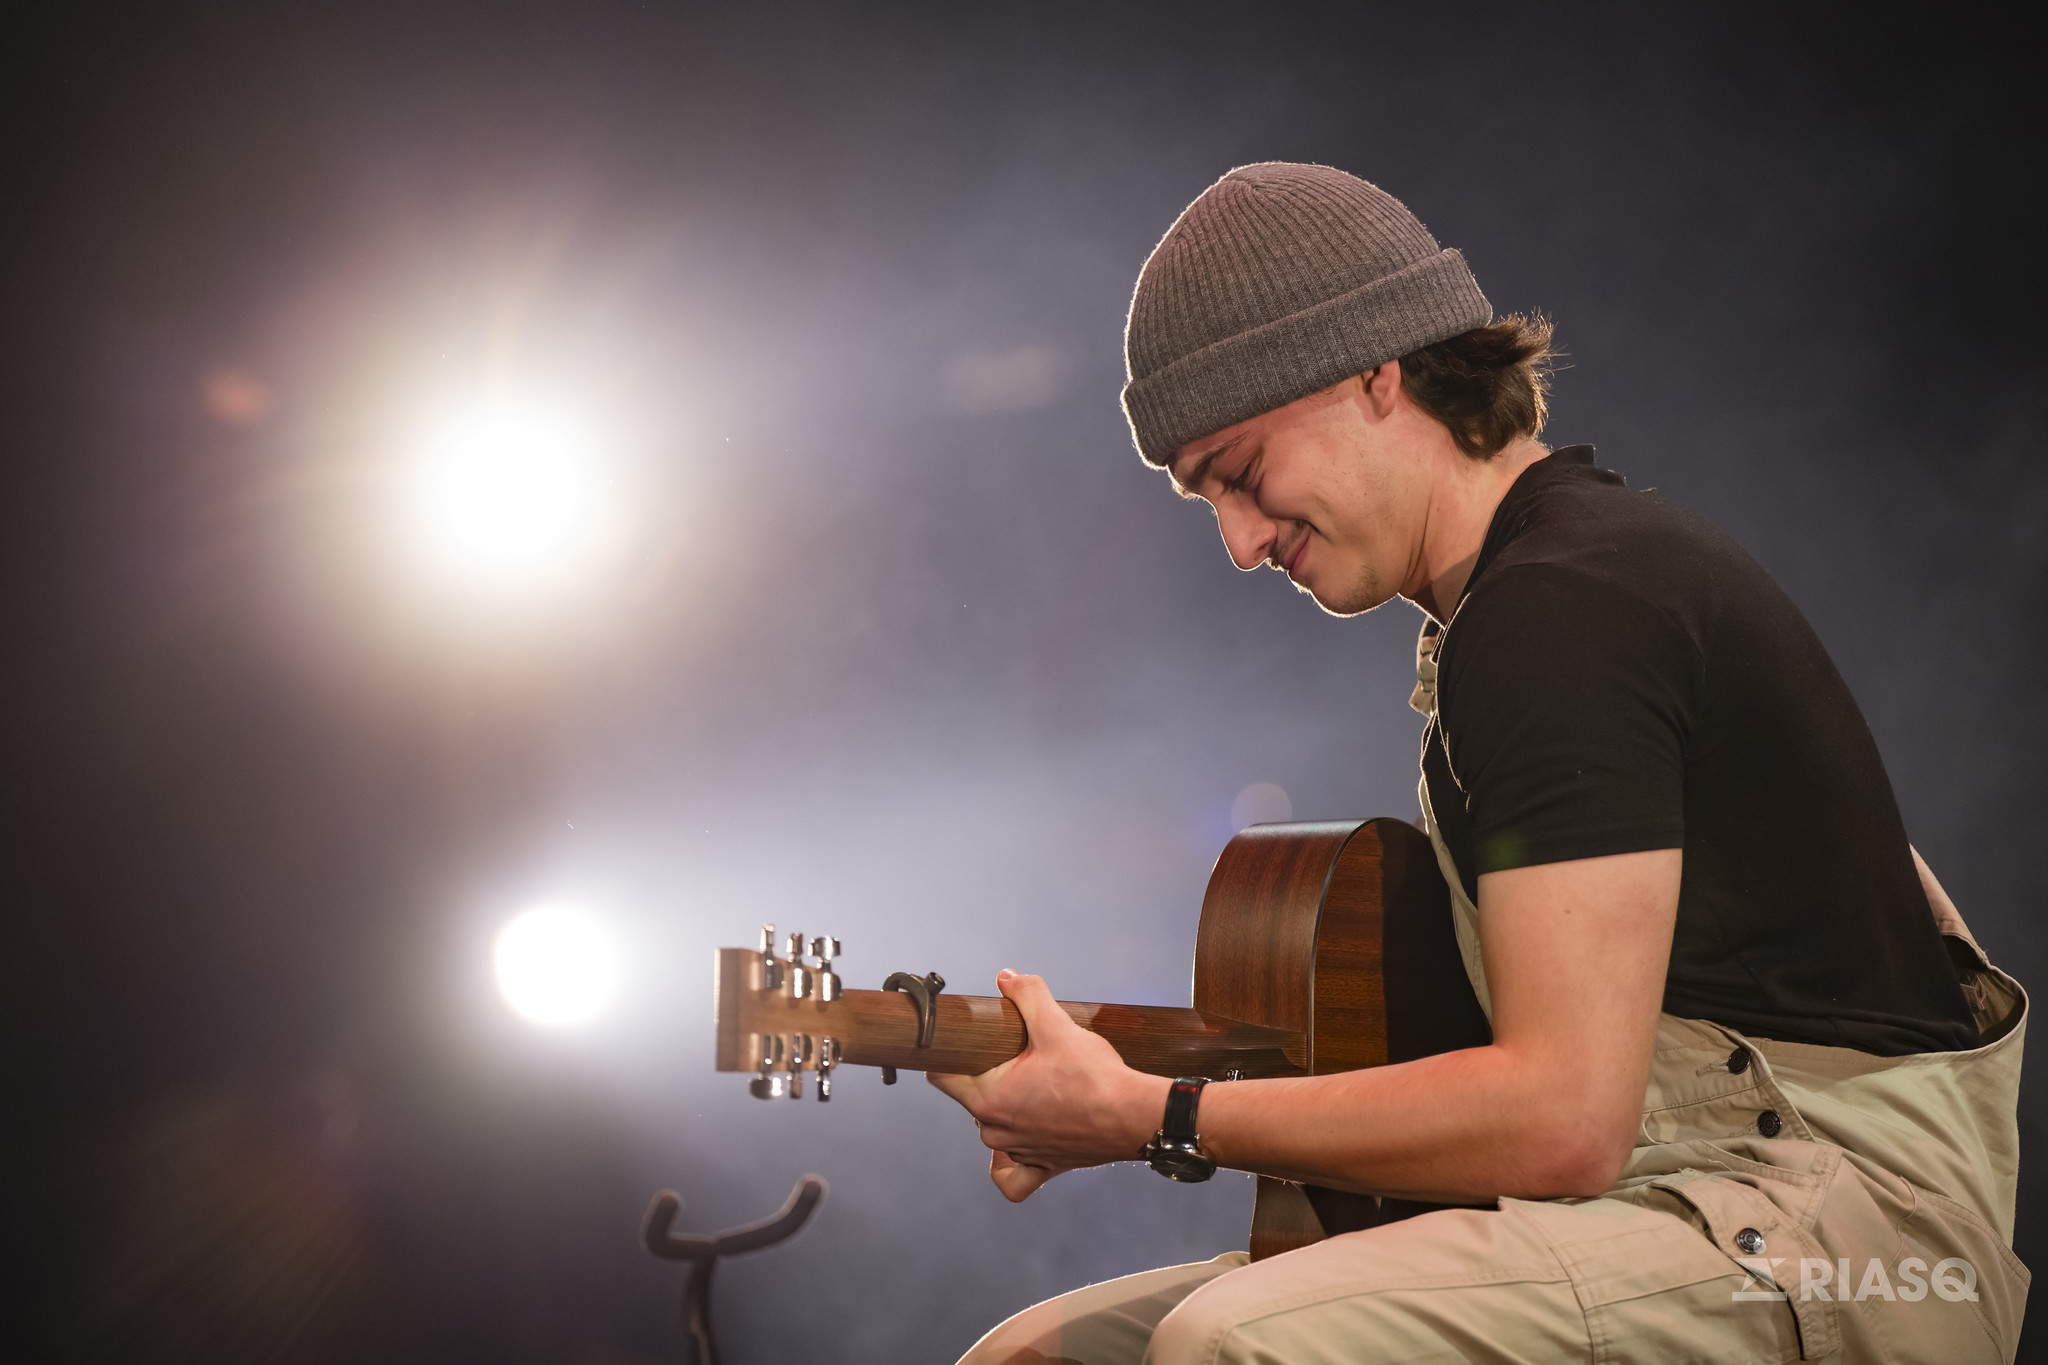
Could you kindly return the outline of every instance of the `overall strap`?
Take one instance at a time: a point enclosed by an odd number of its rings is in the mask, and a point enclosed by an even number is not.
[[[1491,1003],[1480,947],[1478,908],[1466,893],[1454,860],[1444,840],[1434,813],[1426,773],[1419,778],[1418,796],[1425,827],[1450,896],[1456,935],[1465,970],[1483,1012],[1491,1022]],[[1443,629],[1435,620],[1426,620],[1416,644],[1417,685],[1410,699],[1410,706],[1429,718],[1441,738],[1442,722],[1438,710],[1438,655],[1443,639]]]

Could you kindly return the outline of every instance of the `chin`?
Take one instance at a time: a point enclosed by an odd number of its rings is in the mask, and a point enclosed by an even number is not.
[[[1294,583],[1296,590],[1311,597],[1326,614],[1341,618],[1353,617],[1370,611],[1384,604],[1392,595],[1378,591],[1377,579],[1369,575],[1365,582],[1350,584],[1347,592],[1325,592],[1306,584]]]
[[[1296,591],[1311,598],[1321,610],[1327,614],[1338,617],[1350,617],[1370,609],[1370,605],[1357,605],[1344,598],[1334,598],[1326,596],[1309,587],[1296,584]]]

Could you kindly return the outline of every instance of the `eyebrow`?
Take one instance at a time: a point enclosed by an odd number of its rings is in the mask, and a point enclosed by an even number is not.
[[[1189,471],[1185,479],[1169,470],[1170,475],[1180,496],[1184,498],[1193,498],[1201,496],[1195,491],[1206,478],[1213,463],[1221,456],[1238,446],[1249,433],[1241,431],[1238,435],[1211,448],[1198,459]]]

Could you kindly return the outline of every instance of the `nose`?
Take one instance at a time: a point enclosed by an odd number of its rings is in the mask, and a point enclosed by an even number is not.
[[[1232,497],[1216,507],[1219,529],[1231,558],[1237,568],[1246,571],[1256,569],[1267,563],[1278,536],[1278,525],[1259,510],[1248,498]]]

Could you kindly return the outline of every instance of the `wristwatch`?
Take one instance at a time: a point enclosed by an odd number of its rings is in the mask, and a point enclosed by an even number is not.
[[[1174,1081],[1168,1095],[1161,1129],[1143,1150],[1148,1163],[1154,1171],[1176,1181],[1196,1183],[1208,1180],[1216,1171],[1216,1162],[1197,1146],[1196,1110],[1202,1089],[1209,1081],[1204,1077],[1181,1077]]]

